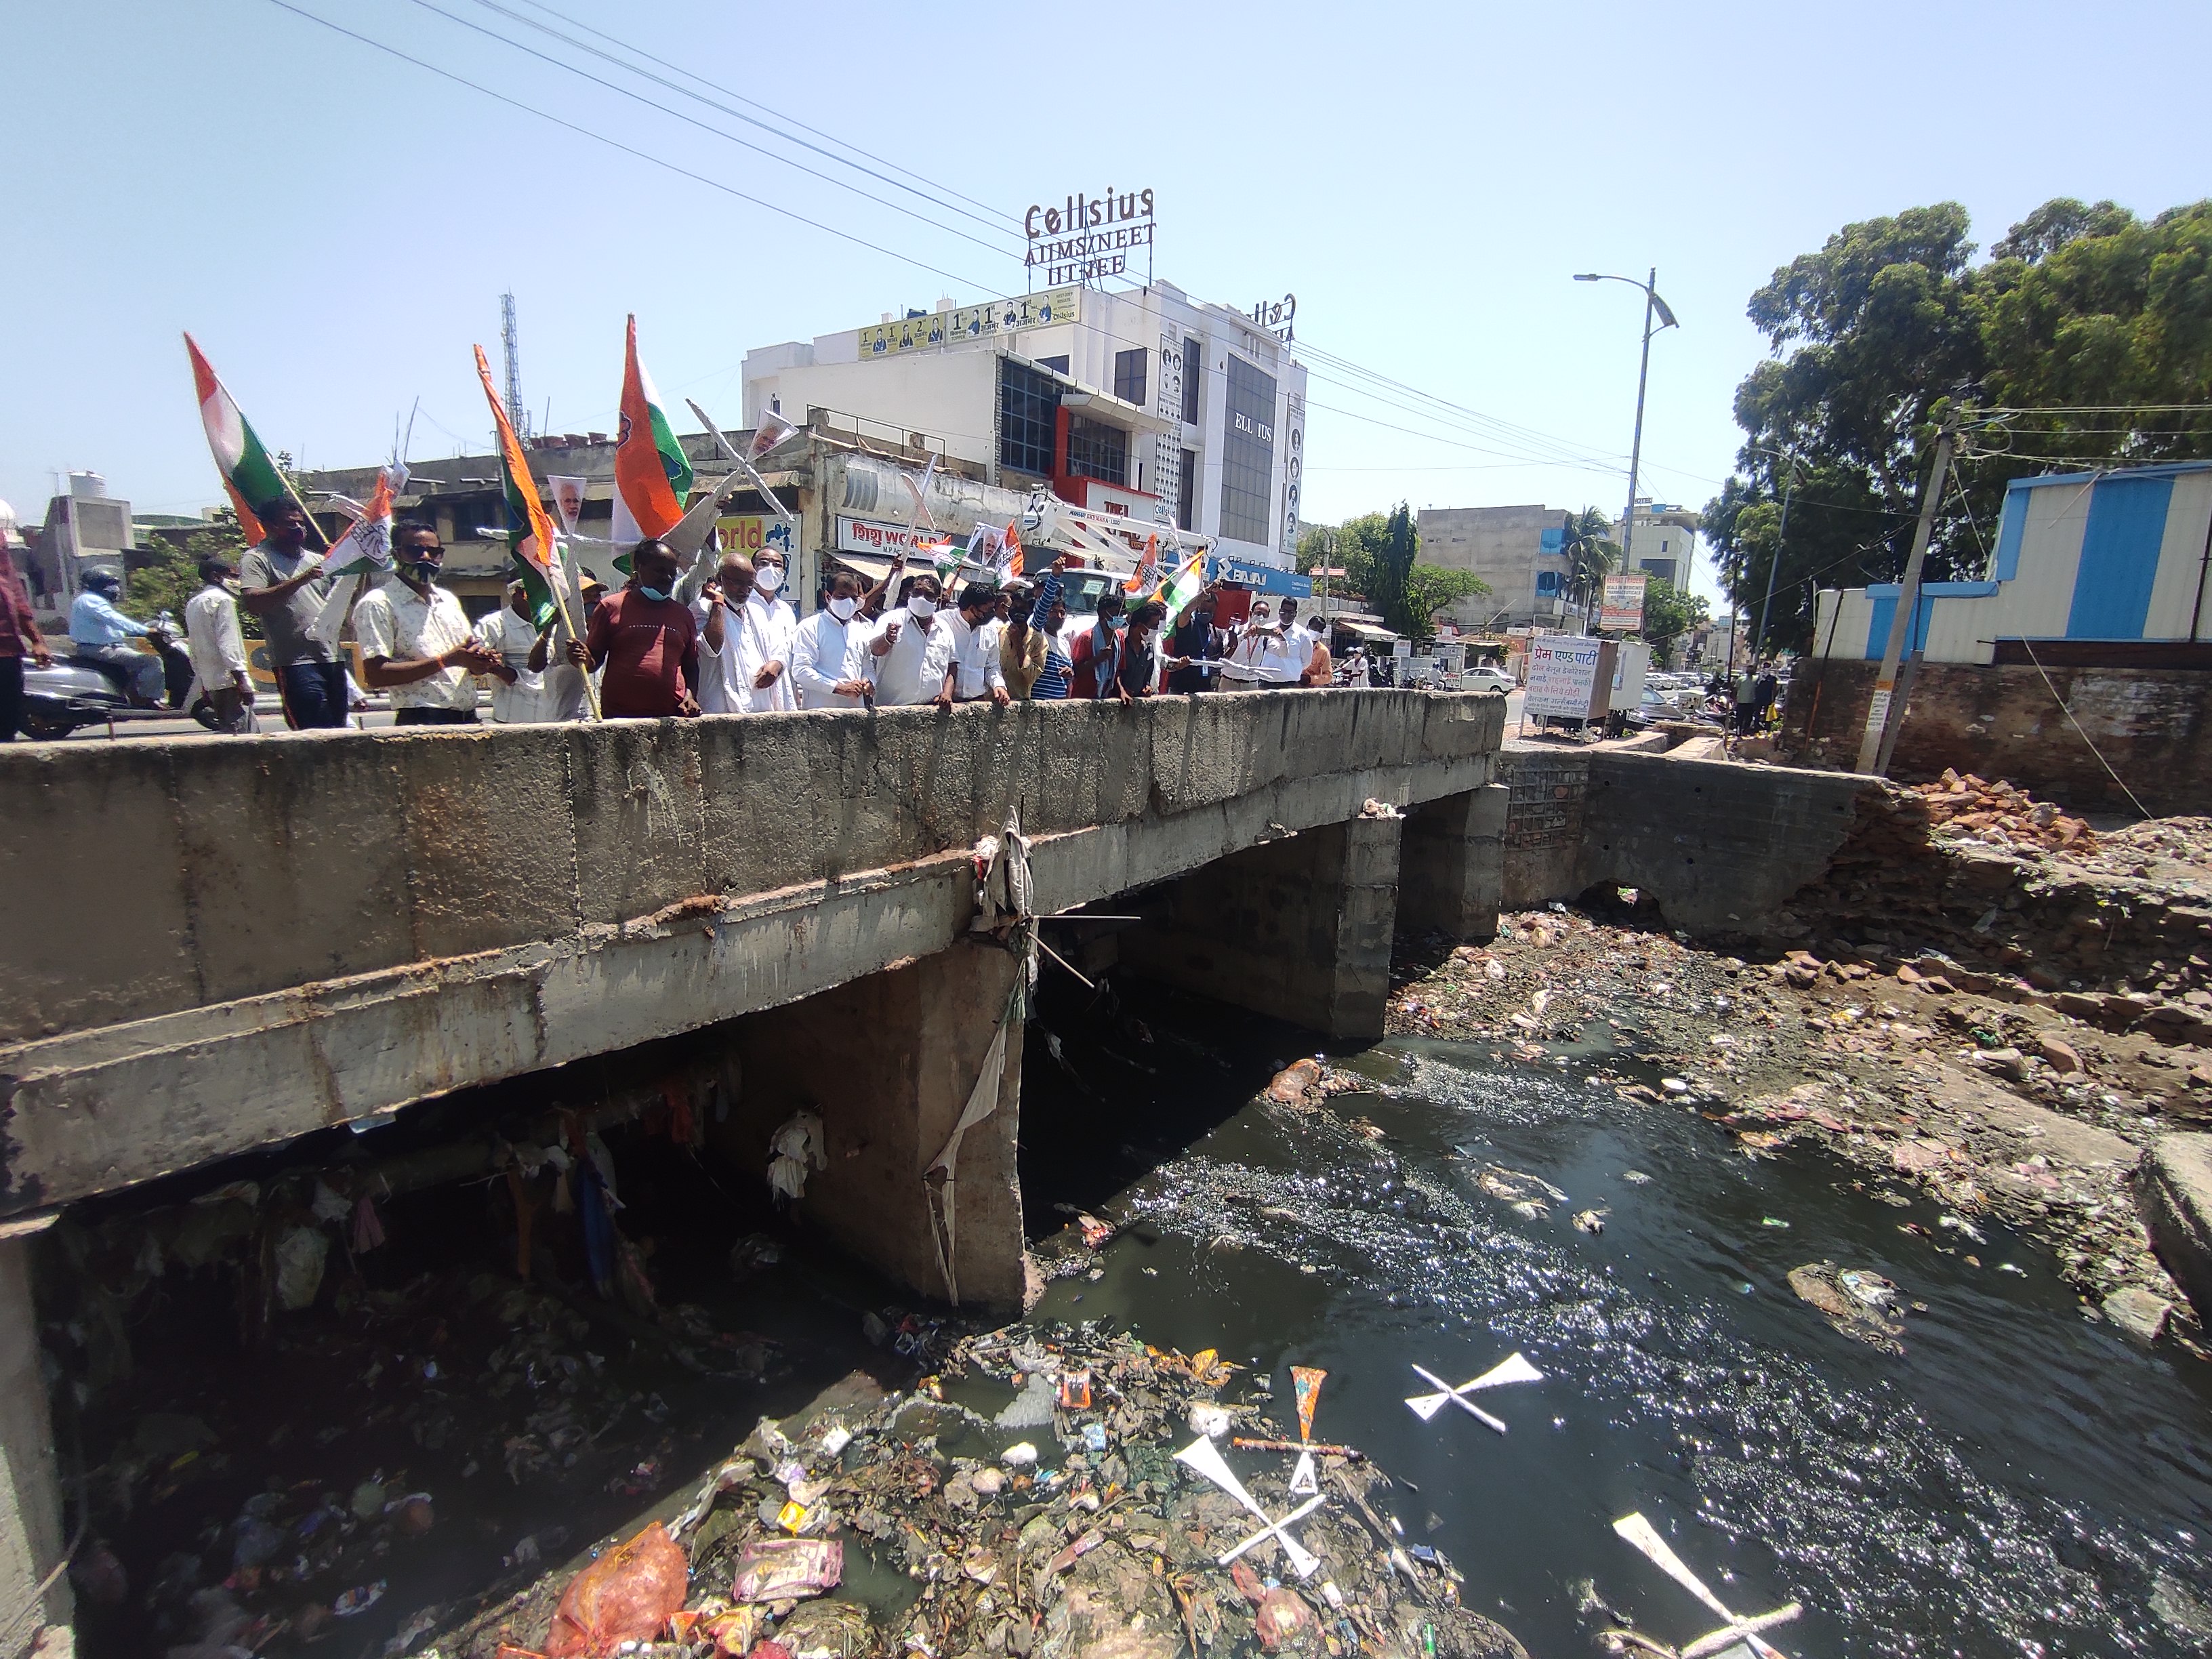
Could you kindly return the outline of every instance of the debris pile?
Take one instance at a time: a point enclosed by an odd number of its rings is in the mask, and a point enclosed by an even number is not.
[[[1526,1658],[1507,1631],[1460,1605],[1461,1576],[1441,1551],[1411,1542],[1389,1511],[1392,1481],[1353,1449],[1310,1441],[1312,1389],[1303,1382],[1295,1442],[1264,1411],[1272,1397],[1209,1350],[1188,1357],[1097,1326],[1013,1326],[955,1340],[934,1373],[869,1409],[829,1407],[780,1424],[765,1419],[662,1532],[658,1522],[579,1574],[549,1609],[550,1583],[452,1632],[440,1650],[470,1659],[605,1658],[624,1640],[667,1659],[817,1659],[866,1654],[1111,1656],[1138,1659],[1242,1651]],[[672,1600],[669,1547],[689,1566],[689,1586]],[[601,1632],[591,1644],[574,1645],[581,1627]]]
[[[1939,838],[1972,837],[2000,847],[2030,847],[2053,850],[2094,848],[2096,839],[2086,823],[2002,780],[1990,781],[1948,768],[1938,781],[1917,786]]]

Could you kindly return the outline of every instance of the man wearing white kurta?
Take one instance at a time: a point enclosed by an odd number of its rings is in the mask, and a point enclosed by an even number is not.
[[[518,581],[509,586],[507,605],[478,619],[473,629],[475,638],[501,659],[501,669],[495,672],[491,709],[493,721],[501,724],[540,723],[560,718],[552,709],[544,670],[533,671],[529,664],[539,637],[525,586]]]
[[[715,580],[707,584],[694,608],[702,625],[699,646],[701,685],[698,700],[703,714],[735,714],[790,709],[794,707],[787,670],[793,624],[780,627],[775,605],[756,599],[757,573],[752,562],[738,552],[726,553]],[[787,618],[789,606],[781,607]]]
[[[861,586],[860,576],[848,569],[839,569],[828,584],[825,605],[798,623],[793,641],[790,673],[799,706],[803,709],[861,707],[872,687],[866,677],[848,675],[848,650],[854,636],[869,634],[868,625],[856,620]]]
[[[935,609],[941,588],[934,575],[924,574],[908,579],[904,605],[887,612],[880,624],[865,639],[855,628],[848,658],[848,675],[870,678],[875,685],[873,700],[879,708],[934,702],[949,707],[952,700],[949,680],[956,644],[951,628]]]

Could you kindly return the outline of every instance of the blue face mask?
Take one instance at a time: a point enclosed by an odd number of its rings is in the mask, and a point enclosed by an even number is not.
[[[670,597],[670,593],[666,591],[641,585],[638,590],[644,598],[655,602],[666,601]]]

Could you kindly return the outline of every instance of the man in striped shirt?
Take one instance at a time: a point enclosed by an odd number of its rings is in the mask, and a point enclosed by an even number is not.
[[[1062,594],[1061,574],[1065,567],[1065,557],[1056,558],[1042,579],[1026,627],[1041,633],[1046,642],[1044,667],[1028,694],[1032,700],[1066,700],[1070,694],[1073,665],[1060,635],[1068,617]]]

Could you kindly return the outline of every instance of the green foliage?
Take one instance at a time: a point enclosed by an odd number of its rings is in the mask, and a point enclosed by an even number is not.
[[[1563,550],[1568,562],[1565,583],[1565,598],[1584,611],[1585,622],[1602,595],[1604,578],[1620,565],[1620,549],[1609,539],[1610,520],[1599,508],[1586,506],[1581,512],[1570,514],[1564,529]]]
[[[1675,644],[1685,635],[1710,619],[1710,607],[1705,598],[1656,576],[1649,580],[1645,591],[1642,637],[1652,646],[1656,662],[1662,668],[1672,667]]]
[[[1408,507],[1402,503],[1390,514],[1368,513],[1336,527],[1309,529],[1299,540],[1297,562],[1304,571],[1329,566],[1346,570],[1340,584],[1332,581],[1332,592],[1360,595],[1393,630],[1414,639],[1431,634],[1433,614],[1459,601],[1490,592],[1489,586],[1471,573],[1418,562],[1419,538]]]
[[[1424,637],[1432,632],[1435,614],[1462,600],[1488,593],[1491,588],[1472,573],[1417,562],[1408,571],[1405,584],[1407,614],[1419,619],[1417,628],[1398,630]]]
[[[2116,204],[2056,198],[2018,222],[1978,266],[1966,210],[1951,202],[1850,225],[1780,270],[1751,298],[1748,312],[1773,352],[1738,386],[1735,412],[1747,435],[1735,475],[1707,507],[1704,529],[1735,605],[1756,627],[1772,572],[1775,592],[1767,647],[1809,645],[1814,588],[1896,579],[1907,555],[1932,435],[1954,397],[1984,409],[2072,410],[1968,420],[1955,492],[1948,491],[1931,541],[1927,574],[1936,580],[1984,569],[2008,480],[2056,468],[2177,459],[2212,454],[2212,411],[2145,410],[2136,417],[2107,411],[2129,406],[2212,402],[2212,202],[2175,208],[2145,223]],[[1784,477],[1793,461],[1796,480],[1785,539],[1779,518]]]
[[[234,509],[226,505],[204,530],[196,532],[180,550],[165,538],[156,538],[137,550],[144,562],[129,572],[119,608],[132,617],[144,621],[166,610],[181,620],[185,603],[203,586],[198,570],[201,559],[220,554],[236,566],[246,549]],[[259,621],[240,606],[241,631],[246,638],[260,638]]]

